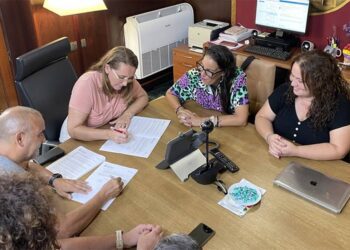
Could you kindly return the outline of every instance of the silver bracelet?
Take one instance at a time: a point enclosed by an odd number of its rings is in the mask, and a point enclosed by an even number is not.
[[[118,250],[122,250],[123,248],[123,241],[122,234],[122,230],[116,230],[116,249]]]

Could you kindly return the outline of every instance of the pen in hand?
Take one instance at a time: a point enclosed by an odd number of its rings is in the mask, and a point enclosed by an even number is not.
[[[113,127],[111,127],[112,130],[118,132],[118,133],[127,134],[127,130],[125,129],[119,128],[117,129]]]
[[[121,143],[125,143],[129,141],[130,139],[130,135],[127,130],[127,129],[122,128],[118,128],[110,127],[110,129],[114,132],[111,139],[115,142],[119,144]]]

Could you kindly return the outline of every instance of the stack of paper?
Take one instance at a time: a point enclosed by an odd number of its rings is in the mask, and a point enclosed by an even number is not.
[[[92,187],[92,191],[87,194],[73,193],[72,198],[73,200],[84,204],[87,202],[97,194],[103,186],[106,183],[112,178],[120,177],[124,184],[123,189],[127,185],[137,172],[137,169],[130,168],[107,162],[104,162],[101,166],[94,171],[86,180],[88,184]],[[111,204],[115,199],[115,197],[104,204],[101,210],[106,210]]]
[[[62,174],[64,178],[77,179],[84,175],[100,164],[102,165],[92,173],[86,180],[92,189],[88,194],[72,193],[72,199],[83,204],[87,202],[100,191],[104,184],[108,182],[112,178],[121,177],[125,187],[137,172],[137,169],[130,168],[107,162],[105,162],[105,157],[90,150],[82,146],[81,145],[57,161],[48,166],[47,169],[54,173],[58,173]],[[115,199],[111,199],[101,208],[105,211]]]
[[[212,41],[208,42],[211,44],[221,45],[226,47],[230,50],[235,50],[243,46],[243,45],[244,44],[235,42],[223,40],[219,38],[219,39]]]
[[[219,35],[219,39],[227,41],[238,42],[242,41],[251,37],[252,33],[253,30],[251,29],[246,28],[242,26],[233,26],[231,27],[223,32],[222,31]]]
[[[249,30],[248,29],[242,26],[235,25],[229,28],[224,31],[225,34],[234,35],[239,35],[243,33],[245,33]]]
[[[119,144],[116,143],[111,140],[107,140],[102,146],[99,150],[105,151],[141,157],[148,158],[152,151],[156,145],[169,124],[170,120],[159,119],[143,117],[138,116],[134,116],[128,129],[128,131],[130,138],[127,143]]]
[[[79,146],[68,154],[56,161],[51,164],[46,168],[53,173],[59,173],[65,178],[70,179],[74,179],[74,180],[78,179],[96,167],[100,164],[105,161],[105,157],[90,150],[82,146]]]

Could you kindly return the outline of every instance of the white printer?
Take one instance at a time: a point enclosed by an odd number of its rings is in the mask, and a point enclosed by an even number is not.
[[[188,45],[189,47],[198,48],[203,48],[203,44],[208,41],[210,41],[216,39],[219,35],[219,33],[228,28],[229,24],[230,23],[228,23],[206,19],[202,21],[191,25],[190,24],[188,31]]]

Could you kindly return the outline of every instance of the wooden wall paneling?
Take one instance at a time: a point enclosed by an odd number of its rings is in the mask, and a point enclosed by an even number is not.
[[[46,9],[39,5],[33,5],[32,8],[33,17],[38,45],[40,46],[57,39],[63,36],[60,34],[63,34],[71,39],[75,39],[75,36],[72,24],[73,20],[72,21],[72,16],[60,16]]]
[[[162,0],[164,1],[154,0],[141,1],[131,0],[105,0],[105,3],[108,9],[108,11],[119,17],[123,17],[124,19],[129,16],[135,15],[161,8],[162,8],[184,2],[185,1],[175,0]]]
[[[231,22],[232,26],[234,24],[236,24],[236,0],[231,0]]]
[[[209,19],[226,22],[230,23],[231,19],[231,0],[222,0],[218,1],[206,0],[193,0],[189,1],[186,1],[191,4],[194,10],[195,19],[195,23],[196,22],[200,21],[204,19]],[[184,1],[179,1],[179,3],[183,2]]]
[[[126,17],[158,9],[185,2],[189,3],[193,7],[195,20],[196,22],[205,19],[210,19],[228,22],[230,22],[231,16],[231,0],[222,0],[218,1],[206,0],[163,0],[165,1],[153,0],[143,1],[143,4],[140,4],[141,1],[131,0],[105,0],[109,12],[116,16],[124,18],[124,22]]]
[[[83,47],[81,43],[80,44],[84,68],[87,69],[94,63],[100,59],[112,46],[109,25],[108,19],[108,15],[107,11],[99,11],[97,12],[87,13],[78,15],[79,23],[79,31],[80,39],[85,39],[86,43],[86,47]]]
[[[50,11],[45,9],[40,5],[32,5],[32,12],[34,23],[36,38],[37,36],[38,46],[41,46],[52,41],[64,36],[67,36],[71,42],[77,41],[77,35],[74,29],[74,23],[73,16],[60,16]],[[80,56],[77,51],[72,51],[69,55],[69,59],[70,59],[77,73],[80,75],[83,69],[81,62]]]
[[[32,6],[34,23],[39,46],[54,40],[63,36],[67,36],[71,42],[77,42],[77,50],[70,53],[69,57],[78,75],[80,75],[88,69],[90,65],[99,59],[111,46],[107,16],[106,11],[102,11],[66,16],[60,16],[50,11],[43,8],[42,5],[37,4]],[[85,39],[86,47],[82,47],[81,39]]]
[[[31,11],[30,6],[30,0],[0,0],[1,20],[2,20],[4,36],[6,40],[9,57],[10,59],[11,69],[13,72],[13,76],[15,73],[15,58],[27,52],[28,51],[37,47],[37,43],[35,35],[33,20]]]
[[[12,72],[12,68],[10,62],[7,48],[3,30],[3,24],[1,20],[0,25],[0,59],[1,63],[0,68],[0,112],[7,108],[8,107],[17,105],[18,103],[16,89],[15,91],[14,78]]]
[[[3,84],[3,80],[1,74],[0,76],[0,113],[2,113],[8,106],[6,100],[6,95],[4,91]]]
[[[109,24],[108,27],[109,27],[110,43],[112,47],[121,45],[125,45],[124,34],[124,29],[123,31],[125,21],[126,20],[115,15],[112,15],[109,11],[107,19]]]

